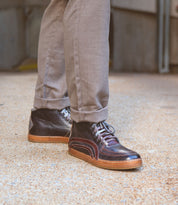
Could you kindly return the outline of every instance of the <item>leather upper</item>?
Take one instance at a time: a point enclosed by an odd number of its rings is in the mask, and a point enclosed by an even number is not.
[[[79,123],[73,122],[71,135],[69,141],[69,147],[77,150],[86,154],[87,155],[91,156],[92,158],[99,159],[114,161],[119,161],[128,160],[139,159],[140,155],[137,153],[121,145],[118,139],[117,139],[116,143],[109,145],[105,143],[102,139],[102,136],[95,136],[94,132],[93,134],[92,123],[86,122],[81,122]]]
[[[65,118],[59,110],[43,109],[40,109],[32,111],[31,116],[29,129],[29,133],[33,135],[44,136],[69,136],[71,128],[71,123],[65,119]]]

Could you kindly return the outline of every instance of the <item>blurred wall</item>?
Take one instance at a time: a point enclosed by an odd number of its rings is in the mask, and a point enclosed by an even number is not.
[[[122,71],[128,70],[126,71],[149,72],[153,72],[157,71],[157,13],[156,0],[148,0],[150,1],[144,0],[113,0],[113,11],[112,9],[114,31],[113,36],[114,40],[113,51],[113,69],[117,71]]]
[[[112,10],[114,33],[113,31],[112,61],[113,62],[112,66],[115,71],[127,71],[150,72],[158,72],[158,6],[158,1],[156,0],[112,0],[112,4],[113,8]],[[178,0],[171,0],[171,8],[170,31],[170,70],[177,69],[178,65]]]
[[[157,52],[158,40],[157,4],[157,0],[111,0],[112,4],[111,40],[111,57],[113,70],[118,71],[158,72]],[[21,63],[25,58],[36,58],[37,54],[38,41],[41,18],[45,8],[50,0],[5,0],[0,2],[0,69],[9,69]],[[178,67],[178,0],[172,0],[171,15],[170,44],[170,67]]]
[[[178,70],[178,0],[172,0],[171,11],[171,28],[170,39],[171,43],[170,50],[170,60],[171,68],[177,70]]]
[[[24,35],[25,29],[24,12],[22,8],[18,7],[19,8],[13,8],[1,9],[0,12],[0,68],[4,68],[9,69],[13,66],[19,63],[25,56],[25,37]]]
[[[29,58],[36,58],[37,54],[38,40],[39,36],[39,32],[42,15],[47,4],[48,4],[49,0],[7,0],[5,1],[0,1],[0,69],[10,69],[15,66],[19,65],[24,59]]]

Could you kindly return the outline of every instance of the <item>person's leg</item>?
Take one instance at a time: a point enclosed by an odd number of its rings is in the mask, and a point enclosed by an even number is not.
[[[110,0],[70,0],[66,8],[64,15],[64,39],[66,71],[68,90],[71,103],[71,111],[73,122],[71,134],[69,141],[69,153],[74,156],[86,161],[96,166],[109,169],[133,169],[141,166],[142,162],[139,154],[122,146],[117,138],[114,134],[114,129],[105,122],[107,118],[108,93],[109,47],[108,43],[110,12]]]
[[[28,140],[34,142],[68,142],[69,135],[71,126],[70,119],[70,113],[68,108],[65,107],[71,106],[67,94],[67,89],[65,73],[64,48],[63,18],[64,11],[67,4],[68,0],[51,0],[51,2],[47,8],[43,16],[41,27],[39,42],[38,61],[38,77],[35,94],[34,106],[35,110],[32,110],[30,121]]]
[[[45,12],[43,16],[42,21],[39,41],[38,58],[38,78],[36,87],[34,104],[34,108],[39,109],[39,108],[58,109],[62,109],[70,105],[69,100],[67,96],[67,89],[65,73],[64,48],[64,44],[63,21],[63,17],[64,11],[68,0],[52,0]]]
[[[70,0],[65,10],[64,17],[64,43],[65,53],[66,73],[68,90],[71,104],[71,115],[73,120],[77,122],[82,121],[87,121],[98,122],[107,119],[107,110],[109,90],[108,88],[109,46],[108,39],[109,33],[110,11],[110,0]]]

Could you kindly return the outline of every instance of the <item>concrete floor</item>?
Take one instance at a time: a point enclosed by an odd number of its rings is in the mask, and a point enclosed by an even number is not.
[[[0,204],[8,205],[11,204],[40,205],[51,204],[78,204],[87,205],[100,204],[105,205],[112,204],[116,205],[129,204],[162,205],[166,204],[171,205],[176,204],[178,183],[177,173],[178,158],[177,154],[178,136],[178,75],[159,75],[137,74],[112,74],[110,77],[110,116],[108,121],[116,128],[118,137],[122,143],[130,148],[135,150],[141,154],[144,164],[140,170],[134,171],[110,171],[97,168],[71,156],[68,155],[66,144],[35,144],[27,142],[28,121],[33,101],[34,92],[36,77],[36,73],[0,73],[0,168]]]

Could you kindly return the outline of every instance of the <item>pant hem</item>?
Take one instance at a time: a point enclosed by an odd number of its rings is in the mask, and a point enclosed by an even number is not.
[[[34,102],[34,108],[37,109],[43,108],[52,109],[56,109],[60,110],[66,107],[70,106],[70,102],[68,97],[56,99],[50,99],[35,97]]]
[[[106,107],[104,108],[99,110],[93,111],[77,111],[71,108],[71,114],[72,120],[73,120],[78,123],[79,122],[92,122],[97,123],[103,121],[105,121],[108,117],[108,107]]]

